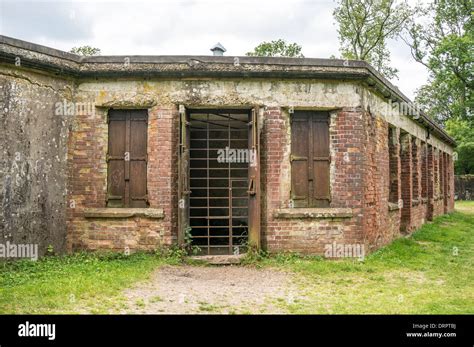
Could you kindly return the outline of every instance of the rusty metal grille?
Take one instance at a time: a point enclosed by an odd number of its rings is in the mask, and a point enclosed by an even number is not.
[[[248,150],[249,114],[245,111],[189,111],[190,133],[190,221],[192,245],[200,248],[200,254],[214,255],[219,254],[234,254],[246,252],[248,238],[248,164],[241,155],[232,157],[232,150]],[[230,155],[225,156],[226,146]]]

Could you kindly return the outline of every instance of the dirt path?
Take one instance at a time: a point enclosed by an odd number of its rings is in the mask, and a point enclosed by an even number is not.
[[[293,275],[280,271],[268,269],[261,269],[239,266],[217,266],[213,267],[195,266],[164,266],[157,271],[149,282],[139,284],[133,288],[125,291],[126,307],[121,313],[170,314],[199,313],[285,313],[284,306],[291,303],[298,298],[298,291],[293,281]]]

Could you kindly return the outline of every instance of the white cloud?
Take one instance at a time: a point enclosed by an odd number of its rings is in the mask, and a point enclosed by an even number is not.
[[[281,38],[301,44],[306,57],[326,58],[332,55],[338,55],[337,31],[332,14],[335,2],[331,0],[320,1],[223,0],[173,0],[155,1],[149,0],[135,1],[93,0],[73,1],[25,1],[1,0],[0,30],[2,34],[68,51],[73,47],[87,44],[101,49],[103,55],[178,55],[185,54],[208,55],[210,46],[220,41],[227,49],[227,55],[243,55],[261,42]],[[427,73],[423,67],[412,60],[408,49],[400,43],[390,43],[393,65],[400,70],[400,80],[395,82],[406,95],[413,99],[414,90],[426,81]]]

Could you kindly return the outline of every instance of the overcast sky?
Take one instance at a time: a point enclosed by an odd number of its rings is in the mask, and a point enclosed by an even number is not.
[[[68,51],[75,46],[88,45],[100,48],[103,55],[185,55],[189,54],[204,55],[211,54],[208,48],[220,41],[227,50],[226,55],[233,56],[244,55],[262,41],[268,41],[280,38],[300,44],[306,57],[328,58],[332,55],[339,56],[337,30],[332,14],[335,4],[335,0],[298,0],[294,1],[260,0],[200,0],[126,1],[106,0],[84,1],[44,1],[0,0],[0,34]],[[391,81],[413,100],[415,90],[426,82],[427,74],[425,68],[411,59],[409,50],[400,42],[390,42],[392,65],[400,70],[399,80]]]

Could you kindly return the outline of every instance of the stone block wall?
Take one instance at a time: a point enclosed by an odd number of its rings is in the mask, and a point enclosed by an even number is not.
[[[0,71],[0,243],[23,244],[37,245],[39,256],[44,255],[48,249],[56,253],[63,253],[66,249],[66,229],[67,143],[69,127],[73,117],[64,112],[63,106],[71,101],[74,87],[72,80],[1,66]]]

